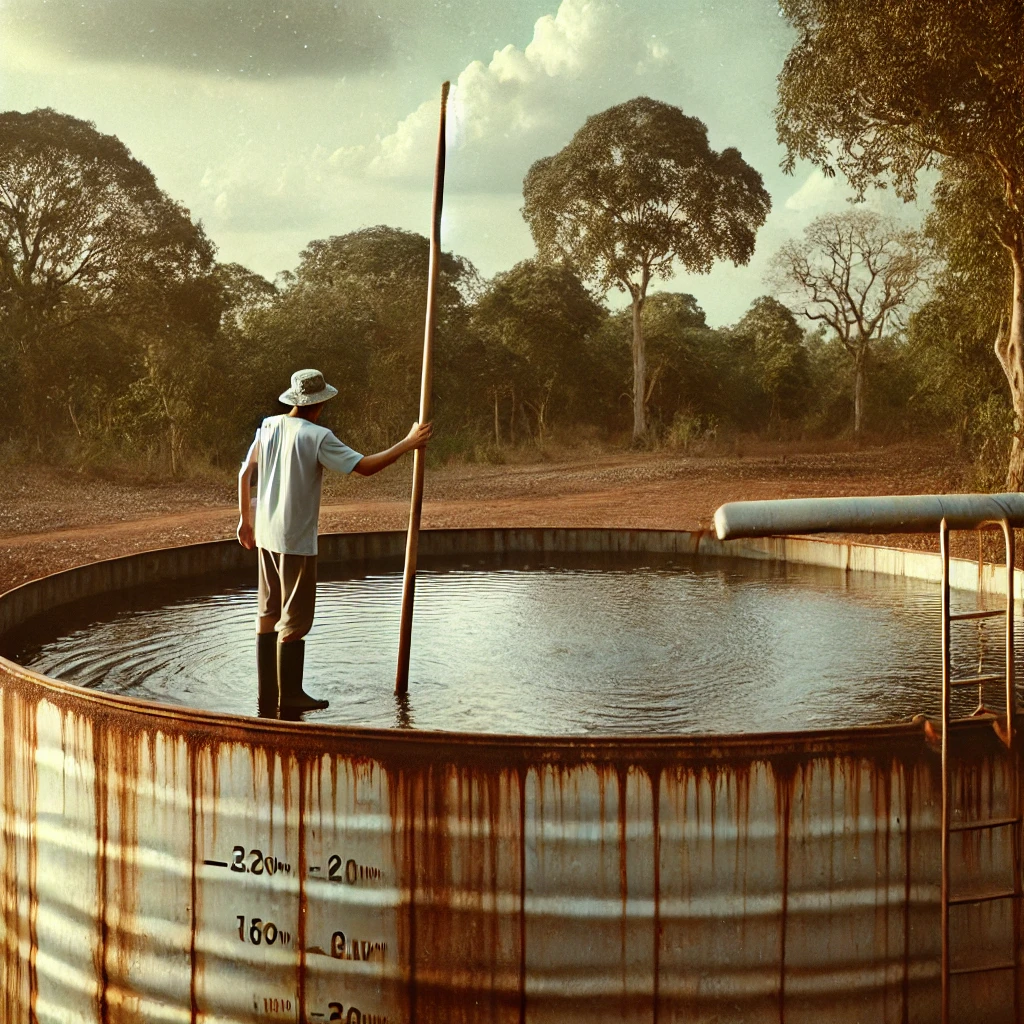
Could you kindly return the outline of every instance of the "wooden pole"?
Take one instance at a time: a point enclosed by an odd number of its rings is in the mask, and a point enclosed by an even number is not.
[[[440,233],[445,165],[445,140],[446,106],[450,85],[447,81],[442,84],[438,141],[432,207],[427,296],[419,413],[419,423],[429,422],[430,416],[432,381],[432,353],[436,311],[435,301],[440,255]],[[398,660],[396,676],[395,693],[401,695],[407,693],[411,643],[415,584],[424,481],[424,450],[418,449],[414,451],[412,492],[404,572]]]

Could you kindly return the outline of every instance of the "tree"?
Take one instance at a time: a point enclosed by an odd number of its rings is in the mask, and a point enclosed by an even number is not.
[[[920,409],[940,428],[951,433],[955,441],[972,456],[974,487],[999,489],[1004,485],[1013,432],[1013,409],[1003,369],[992,357],[992,339],[999,336],[1006,313],[1006,297],[1012,286],[1012,273],[1003,248],[986,226],[985,206],[997,201],[979,180],[960,180],[948,174],[937,185],[925,229],[945,260],[932,295],[908,323],[908,343],[921,371]]]
[[[1016,421],[1005,486],[1015,491],[1024,488],[1024,144],[1021,75],[1022,18],[1020,0],[781,0],[780,7],[800,34],[780,74],[776,119],[779,138],[789,151],[785,166],[792,171],[797,158],[810,159],[829,174],[841,169],[857,189],[891,182],[902,198],[913,198],[921,169],[939,168],[943,184],[953,190],[966,187],[975,200],[961,209],[962,218],[990,235],[1002,250],[1011,278],[1002,299],[1004,316],[994,338],[995,353],[1008,384]]]
[[[153,282],[183,282],[209,272],[214,248],[186,210],[160,191],[151,172],[115,137],[99,133],[92,124],[48,109],[23,114],[12,110],[0,115],[0,358],[26,392],[63,403],[74,399],[66,368],[84,339],[139,319],[138,295],[150,292]]]
[[[648,429],[664,428],[682,408],[699,408],[703,411],[716,385],[706,342],[708,333],[705,314],[693,295],[685,293],[659,292],[649,296],[643,305],[642,324],[646,366],[644,403]],[[632,336],[632,311],[623,308],[612,315],[602,333],[613,336],[617,348],[625,341],[630,345]],[[623,359],[616,390],[630,391],[631,366]]]
[[[264,407],[273,407],[274,398],[297,365],[317,365],[342,393],[329,414],[342,419],[338,425],[364,444],[384,447],[414,416],[419,388],[429,244],[423,235],[385,226],[377,226],[309,243],[301,254],[298,270],[284,281],[280,295],[268,306],[250,311],[246,328],[265,388],[262,397]],[[478,276],[471,262],[446,252],[441,258],[437,296],[438,310],[435,379],[437,416],[452,415],[459,402],[448,399],[453,386],[452,363],[462,352],[462,328],[467,318],[466,295],[471,294]]]
[[[865,210],[854,210],[841,214],[830,214],[817,218],[805,230],[803,239],[787,241],[773,257],[772,274],[775,283],[784,297],[791,297],[801,315],[828,324],[852,361],[854,380],[854,436],[860,438],[862,426],[864,378],[873,343],[890,327],[901,325],[905,307],[922,285],[931,263],[930,253],[919,233],[899,226],[896,222]]]
[[[543,441],[548,425],[553,401],[564,414],[579,404],[578,384],[585,359],[585,341],[603,320],[605,311],[571,270],[563,266],[543,264],[526,259],[494,279],[474,307],[473,322],[491,354],[491,369],[509,376],[491,378],[491,390],[494,403],[495,440],[500,443],[498,403],[502,391],[513,395],[512,415],[514,419],[516,396],[532,414],[536,436]]]
[[[737,265],[750,261],[756,235],[771,206],[760,176],[733,147],[716,154],[708,145],[706,125],[675,107],[642,96],[589,117],[564,150],[535,162],[524,179],[524,213],[542,260],[561,261],[605,292],[613,286],[629,293],[631,299],[633,374],[633,440],[646,434],[646,363],[642,315],[650,281],[671,278],[676,261],[690,273],[708,273],[717,259],[727,258]]]
[[[705,314],[693,294],[662,292],[651,295],[644,305],[642,324],[647,370],[645,386],[645,407],[652,419],[660,419],[662,424],[670,423],[681,406],[692,403],[694,397],[709,386],[704,347],[701,343],[708,332]]]
[[[734,334],[748,344],[752,358],[752,369],[758,389],[767,405],[767,420],[769,425],[781,419],[794,419],[803,412],[810,380],[808,354],[803,342],[803,333],[790,309],[773,297],[760,296],[734,328]]]

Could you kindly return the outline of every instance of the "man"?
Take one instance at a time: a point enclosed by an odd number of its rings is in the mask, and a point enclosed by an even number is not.
[[[280,396],[281,402],[292,407],[289,413],[266,418],[257,432],[239,474],[239,510],[238,541],[247,549],[258,548],[257,664],[260,713],[297,712],[326,708],[329,702],[309,696],[302,687],[304,639],[313,622],[316,579],[317,533],[323,467],[370,477],[408,452],[425,446],[432,433],[432,424],[415,424],[403,440],[381,452],[366,457],[344,445],[330,430],[317,424],[326,402],[339,394],[316,369],[304,369],[292,374],[291,387]],[[251,483],[254,470],[258,480],[255,524],[251,506]]]

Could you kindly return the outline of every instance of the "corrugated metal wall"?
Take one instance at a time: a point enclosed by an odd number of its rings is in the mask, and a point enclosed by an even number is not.
[[[52,683],[0,660],[3,1022],[158,1022],[162,1021],[529,1022],[932,1022],[938,1014],[940,836],[938,758],[914,725],[759,737],[610,740],[484,737],[317,727],[165,709]],[[964,727],[957,739],[967,756],[956,790],[965,818],[1004,812],[1010,772],[1017,771],[986,725]],[[955,835],[952,848],[958,871],[979,887],[1020,879],[1020,831]],[[957,955],[995,960],[1005,956],[1019,932],[1020,901],[956,908]],[[957,1021],[1013,1022],[1019,970],[957,981]],[[196,572],[196,551],[160,561],[167,572]],[[48,585],[51,598],[87,584]]]

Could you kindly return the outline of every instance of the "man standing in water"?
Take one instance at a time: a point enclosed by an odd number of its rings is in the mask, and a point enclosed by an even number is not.
[[[239,472],[239,542],[247,549],[258,548],[257,664],[260,713],[297,712],[326,708],[329,702],[309,696],[303,689],[304,638],[313,624],[316,580],[317,533],[323,467],[370,477],[410,451],[424,447],[432,434],[432,424],[415,424],[403,440],[383,451],[366,457],[346,446],[328,429],[317,424],[325,403],[339,393],[316,369],[304,369],[292,374],[291,387],[280,396],[281,402],[292,407],[289,413],[264,419]],[[252,472],[257,471],[257,495],[255,524],[251,508]]]

